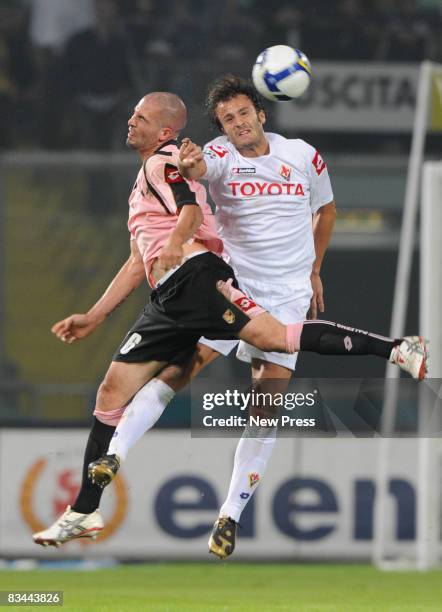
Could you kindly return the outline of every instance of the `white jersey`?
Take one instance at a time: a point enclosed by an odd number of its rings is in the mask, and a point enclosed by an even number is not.
[[[224,135],[215,139],[205,146],[203,155],[208,169],[204,177],[209,183],[209,191],[216,205],[216,221],[226,252],[239,277],[266,280],[273,283],[296,282],[306,282],[310,275],[315,255],[311,215],[334,199],[326,165],[317,151],[301,139],[287,139],[277,134],[265,133],[270,147],[270,154],[257,157],[243,157]]]

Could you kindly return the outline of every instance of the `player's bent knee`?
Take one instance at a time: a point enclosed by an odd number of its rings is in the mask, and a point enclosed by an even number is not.
[[[99,387],[97,394],[96,403],[96,408],[101,411],[106,411],[115,409],[121,405],[121,401],[119,399],[118,386],[110,379],[106,377],[102,382]]]
[[[178,365],[169,365],[162,370],[156,377],[171,387],[173,390],[177,391],[184,387],[189,381],[189,376],[186,368],[182,366]]]

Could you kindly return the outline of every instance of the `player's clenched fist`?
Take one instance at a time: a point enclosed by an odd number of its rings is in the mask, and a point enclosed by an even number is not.
[[[179,152],[179,157],[180,163],[183,167],[188,168],[194,168],[197,164],[203,160],[203,153],[201,147],[194,143],[188,138],[184,138]]]
[[[87,314],[74,314],[56,323],[55,323],[51,330],[60,340],[68,344],[70,344],[77,340],[85,337],[92,333],[98,325],[98,321],[92,320]]]

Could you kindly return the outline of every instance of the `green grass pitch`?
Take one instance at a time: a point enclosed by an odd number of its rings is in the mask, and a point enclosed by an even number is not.
[[[410,612],[442,610],[442,572],[436,571],[427,573],[407,572],[383,573],[365,565],[307,565],[218,563],[204,564],[165,563],[118,566],[112,569],[89,571],[40,570],[32,571],[0,571],[0,590],[64,590],[64,606],[51,609],[76,612],[128,612],[132,611],[177,612],[234,612],[244,611],[349,612],[367,611]],[[8,606],[4,610],[35,610],[44,607]]]

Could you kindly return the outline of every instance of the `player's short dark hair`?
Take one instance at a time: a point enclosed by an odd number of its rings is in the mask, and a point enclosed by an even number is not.
[[[227,74],[212,82],[209,86],[205,104],[205,110],[212,124],[222,132],[222,126],[216,114],[216,109],[219,103],[227,101],[239,95],[245,95],[251,100],[257,112],[264,111],[263,101],[255,89],[251,80],[247,80],[238,76],[231,74]]]

